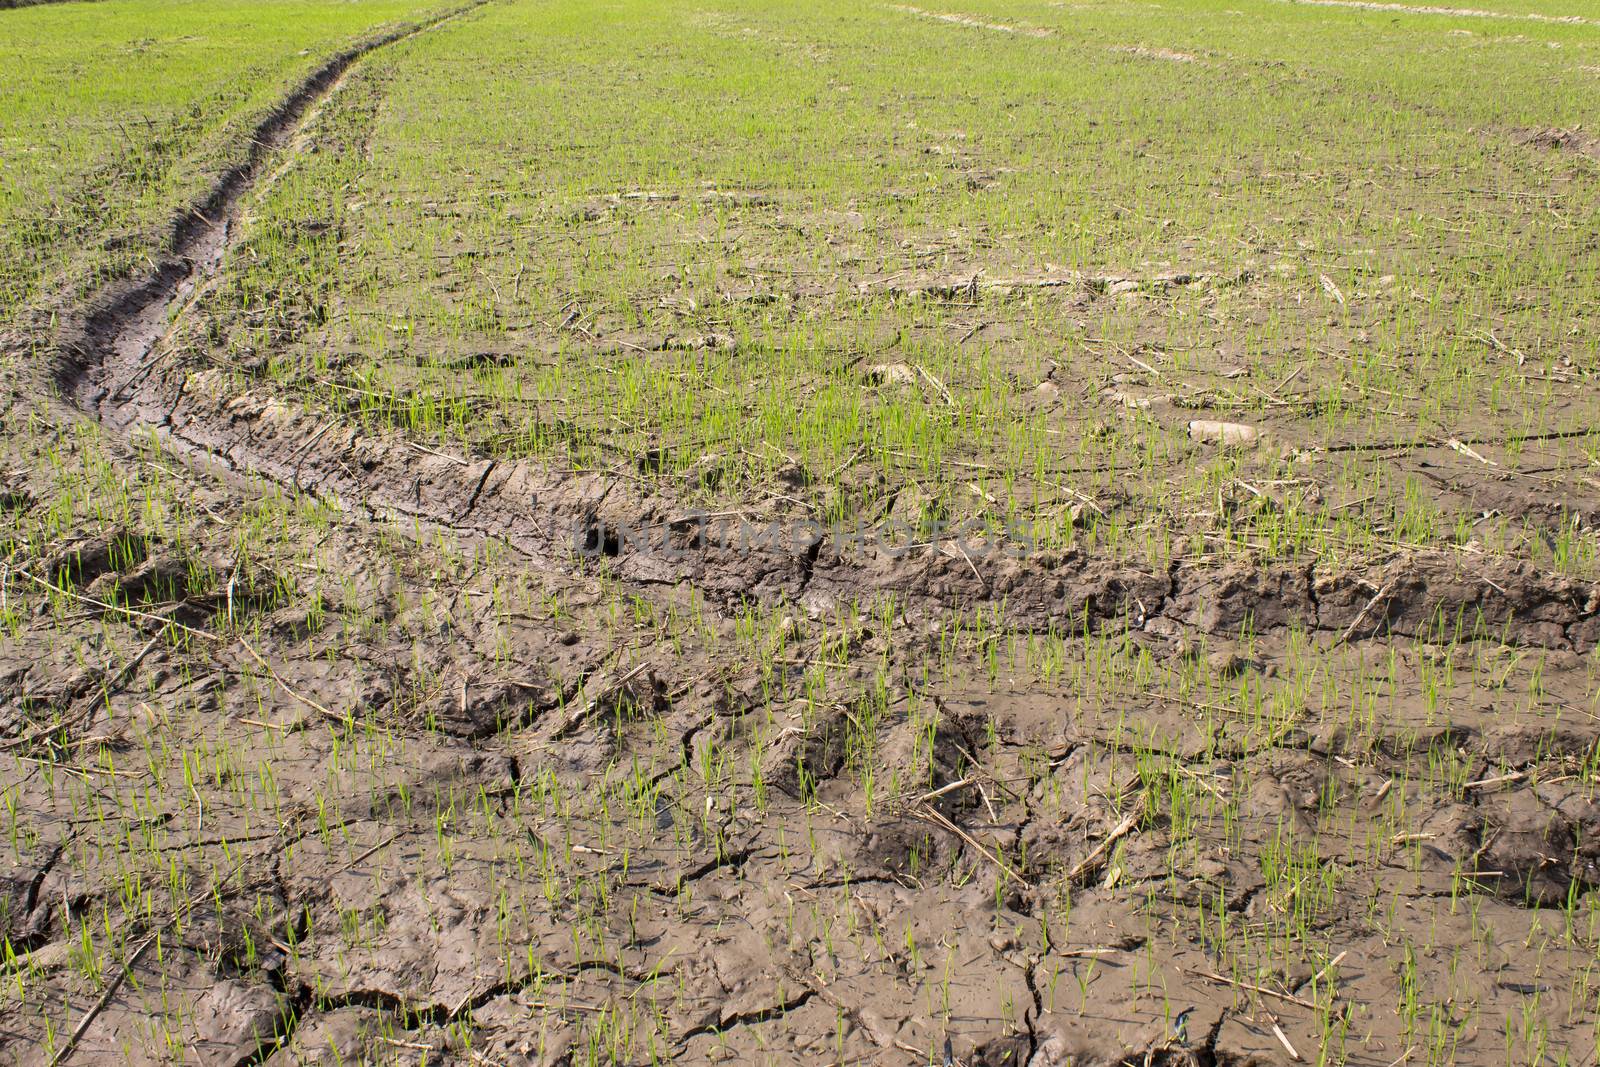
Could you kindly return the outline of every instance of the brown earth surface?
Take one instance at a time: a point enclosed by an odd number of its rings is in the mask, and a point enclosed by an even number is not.
[[[753,548],[715,542],[723,528],[646,481],[447,453],[185,364],[160,346],[228,253],[249,195],[340,75],[383,37],[322,67],[256,133],[257,152],[174,225],[168,256],[9,344],[0,464],[6,639],[0,651],[0,715],[10,848],[0,862],[0,921],[10,946],[0,1046],[7,1061],[249,1064],[710,1062],[1052,1064],[1594,1062],[1600,866],[1595,680],[1600,594],[1592,585],[1489,554],[1401,551],[1357,565],[1181,559],[1163,573],[1081,551],[1003,557],[985,543],[858,548],[833,535]]]

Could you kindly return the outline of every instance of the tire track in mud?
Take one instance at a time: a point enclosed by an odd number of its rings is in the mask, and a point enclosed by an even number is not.
[[[173,218],[167,242],[172,251],[156,260],[145,274],[110,284],[89,300],[78,321],[68,325],[59,341],[54,372],[57,385],[78,407],[104,420],[118,393],[136,384],[125,377],[114,393],[105,386],[118,369],[136,374],[163,338],[168,314],[195,294],[199,284],[218,270],[227,251],[246,196],[255,189],[266,162],[297,134],[317,105],[327,99],[342,78],[356,63],[382,48],[424,33],[484,5],[489,0],[471,0],[467,3],[419,22],[405,24],[368,38],[331,56],[307,75],[243,137],[244,159],[223,172],[203,197]]]
[[[892,594],[905,612],[940,613],[983,605],[1001,607],[1010,623],[1023,629],[1122,628],[1229,635],[1297,626],[1348,639],[1388,635],[1420,637],[1442,625],[1520,645],[1588,651],[1600,641],[1600,589],[1514,561],[1425,551],[1353,568],[1313,563],[1175,561],[1164,573],[1084,552],[994,553],[955,540],[909,553],[873,543],[853,546],[808,521],[787,522],[783,538],[772,538],[768,518],[750,517],[758,530],[708,522],[668,496],[608,473],[555,471],[535,461],[451,456],[393,431],[366,432],[264,387],[238,391],[225,371],[186,367],[163,346],[186,307],[216,275],[235,241],[247,200],[286,168],[306,140],[308,123],[353,65],[380,48],[435,28],[488,2],[478,0],[421,22],[399,27],[340,52],[313,71],[250,132],[244,158],[171,223],[170,254],[152,263],[148,272],[102,289],[57,335],[52,369],[59,393],[117,435],[151,429],[181,453],[332,500],[380,521],[399,518],[505,542],[550,567],[571,570],[587,557],[607,557],[614,574],[635,584],[693,584],[714,604],[789,601],[816,608]]]
[[[988,558],[957,542],[913,554],[871,546],[858,550],[804,521],[784,526],[815,538],[810,544],[743,543],[742,533],[607,473],[562,473],[532,461],[450,456],[392,432],[366,433],[263,391],[234,391],[223,372],[209,370],[142,391],[108,415],[144,404],[163,434],[185,451],[221,460],[228,467],[353,506],[376,520],[416,520],[473,538],[497,538],[554,569],[584,566],[584,557],[604,557],[616,576],[641,585],[687,583],[719,605],[785,600],[816,608],[890,594],[906,612],[939,613],[985,605],[1002,606],[1009,622],[1024,629],[1123,628],[1236,636],[1244,626],[1267,632],[1295,626],[1336,635],[1338,641],[1388,635],[1420,638],[1441,627],[1521,645],[1590,651],[1600,639],[1600,592],[1593,585],[1545,573],[1522,561],[1437,553],[1401,555],[1356,569],[1314,562],[1175,561],[1164,573],[1077,551]]]

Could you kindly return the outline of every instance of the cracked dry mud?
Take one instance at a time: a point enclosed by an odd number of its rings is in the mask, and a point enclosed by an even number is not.
[[[253,194],[348,67],[436,21],[377,37],[321,67],[257,130],[250,159],[175,224],[171,256],[63,316],[50,369],[12,366],[5,401],[4,592],[15,619],[0,656],[9,848],[0,861],[0,921],[8,943],[0,1053],[7,1061],[248,1064],[533,1063],[1237,1064],[1302,1059],[1374,1064],[1593,1060],[1600,869],[1595,681],[1600,601],[1593,586],[1519,561],[1418,552],[1354,566],[1181,560],[1163,573],[1081,551],[1003,559],[940,552],[845,552],[829,542],[749,552],[701,545],[669,492],[597,473],[447,454],[170,358],[163,344],[232,249]],[[573,553],[643,514],[663,530],[654,547]],[[41,542],[47,514],[108,515]]]

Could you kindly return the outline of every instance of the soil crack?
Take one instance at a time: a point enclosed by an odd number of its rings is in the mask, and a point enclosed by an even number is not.
[[[723,1033],[737,1027],[765,1022],[780,1018],[804,1006],[817,996],[815,989],[805,988],[792,997],[771,1006],[727,1015],[720,1015],[717,1022],[701,1024],[686,1031],[678,1043],[679,1049],[684,1048],[697,1037]]]

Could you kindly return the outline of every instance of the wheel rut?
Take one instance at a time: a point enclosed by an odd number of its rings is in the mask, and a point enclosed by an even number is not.
[[[148,373],[170,319],[222,265],[245,199],[257,188],[268,161],[287,146],[318,104],[327,99],[344,76],[363,59],[386,47],[437,28],[484,5],[489,0],[472,0],[422,21],[396,26],[336,53],[311,71],[243,137],[244,158],[223,172],[199,200],[177,214],[171,222],[166,251],[144,274],[113,283],[89,299],[85,311],[61,333],[54,372],[57,386],[77,407],[103,421],[114,421],[125,397]]]

